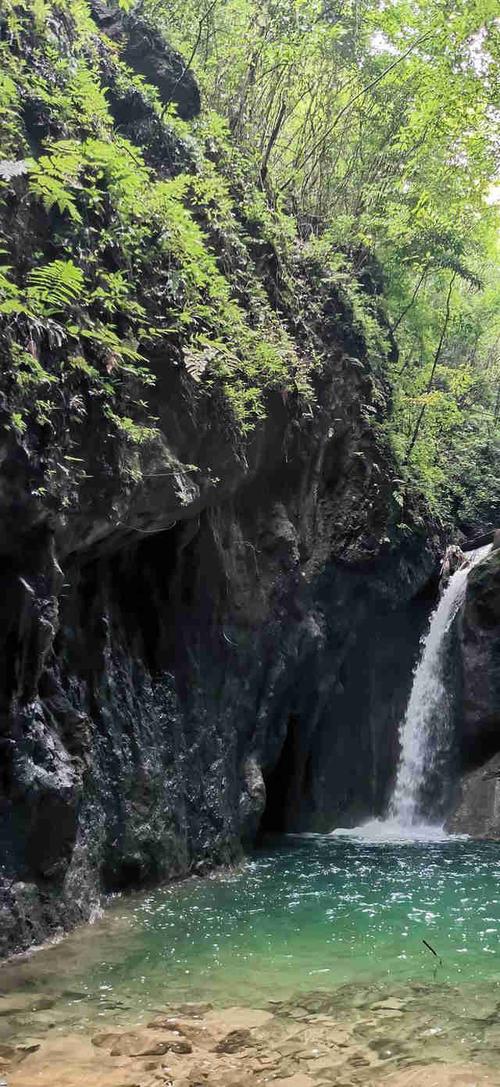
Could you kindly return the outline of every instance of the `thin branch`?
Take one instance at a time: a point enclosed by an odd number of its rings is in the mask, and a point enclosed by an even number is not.
[[[260,179],[263,186],[267,177],[269,158],[273,147],[277,139],[282,126],[286,111],[286,102],[283,100],[280,105],[276,120],[269,138],[265,152],[262,161],[260,169]]]
[[[441,354],[449,322],[451,311],[451,299],[453,287],[457,274],[455,271],[451,278],[448,291],[446,305],[445,316],[442,327],[439,341],[434,358],[432,367],[426,390],[426,395],[430,394],[433,384],[436,370]],[[425,412],[427,405],[425,400],[420,410],[406,454],[405,459],[405,464],[407,464],[417,440],[420,428]]]
[[[400,315],[392,327],[391,331],[394,335],[402,321],[414,304],[421,286],[422,286],[429,272],[429,266],[426,265],[416,285],[411,298],[408,304],[402,311]]]
[[[377,85],[412,52],[416,48],[431,36],[431,31],[421,36],[380,74],[353,96],[341,109],[337,114],[330,125],[326,130],[321,138],[310,150],[301,164],[302,168],[310,159],[332,133],[343,116],[351,107],[357,101]],[[279,192],[286,188],[292,183],[293,179],[289,178],[281,187]]]
[[[184,78],[186,74],[190,69],[201,42],[202,35],[204,26],[208,21],[212,13],[217,6],[218,0],[212,0],[212,2],[199,19],[197,35],[191,53],[173,87],[171,93],[162,110],[162,120],[168,108],[172,103],[176,89],[179,84]]]

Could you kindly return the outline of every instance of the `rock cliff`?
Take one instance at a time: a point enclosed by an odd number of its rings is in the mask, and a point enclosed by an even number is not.
[[[382,430],[391,397],[381,363],[348,298],[314,264],[293,266],[301,294],[300,312],[278,245],[243,215],[233,217],[231,238],[195,201],[192,218],[161,179],[198,178],[200,152],[193,139],[165,121],[162,111],[176,101],[181,118],[193,117],[199,106],[198,89],[179,58],[146,26],[95,0],[79,31],[57,12],[47,30],[50,48],[42,55],[31,23],[15,40],[21,66],[31,59],[37,82],[23,94],[23,138],[40,165],[3,164],[8,193],[1,227],[12,244],[19,281],[28,282],[24,299],[12,289],[4,314],[0,512],[1,597],[0,954],[28,946],[90,915],[101,894],[232,863],[261,830],[323,827],[382,810],[394,768],[396,733],[420,630],[404,610],[434,571],[439,542],[425,527],[425,512],[410,499],[394,498],[397,473]],[[190,321],[200,323],[229,302],[221,265],[238,300],[229,311],[246,344],[236,361],[223,342],[226,327],[196,355],[186,351],[181,332],[162,325],[180,308],[185,323],[188,287],[199,292]],[[79,64],[98,64],[105,96],[92,98],[106,135],[90,139],[84,130],[94,121],[54,114],[40,88],[47,79],[57,102],[63,76],[73,79],[76,50]],[[178,267],[155,219],[142,248],[126,248],[138,221],[129,169],[141,147],[141,193],[154,177]],[[53,287],[58,255],[77,252],[92,290],[84,313],[82,280],[66,262],[64,284]],[[35,278],[18,238],[28,233],[46,257],[45,279]],[[205,261],[203,285],[191,281],[179,239]],[[277,366],[274,343],[296,360],[293,381]],[[206,255],[196,216],[202,220],[214,255]],[[120,131],[116,163],[108,154],[111,137]],[[319,359],[303,382],[300,369],[311,356]],[[141,334],[141,355],[154,386],[136,366]],[[64,304],[75,309],[71,325],[56,309]],[[375,279],[362,285],[377,308]],[[62,178],[66,186],[53,206],[51,193]],[[67,175],[83,145],[87,159]],[[62,62],[51,70],[54,39]],[[249,426],[247,404],[257,405]],[[103,319],[114,305],[112,327]]]
[[[362,418],[359,374],[332,351],[330,373],[319,391],[315,417],[300,425],[278,399],[247,451],[246,464],[231,451],[215,420],[198,420],[196,460],[223,482],[205,491],[178,467],[192,428],[179,423],[192,400],[179,389],[156,403],[178,421],[164,429],[168,459],[150,463],[151,483],[138,484],[125,504],[118,482],[104,510],[98,486],[86,509],[54,520],[41,511],[35,524],[25,511],[26,494],[14,472],[23,462],[19,449],[5,454],[4,475],[13,474],[4,494],[3,518],[15,531],[3,544],[2,645],[2,952],[37,941],[55,928],[88,916],[100,893],[192,872],[239,857],[242,842],[253,842],[262,819],[269,830],[325,826],[382,808],[394,762],[397,723],[418,635],[411,621],[406,623],[407,655],[402,655],[401,611],[431,575],[435,553],[423,538],[391,542],[390,465],[375,469],[381,457]],[[343,418],[341,429],[331,436],[331,417]]]
[[[456,809],[450,821],[450,829],[482,837],[500,838],[500,550],[497,532],[492,551],[471,573],[468,579],[466,596],[460,617],[459,635],[462,682],[459,719],[462,765],[464,772]]]

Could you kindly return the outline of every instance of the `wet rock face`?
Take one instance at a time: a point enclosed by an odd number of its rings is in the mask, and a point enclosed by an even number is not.
[[[447,822],[447,829],[454,833],[465,833],[477,838],[500,839],[500,758],[498,754],[487,760],[483,766],[465,772],[460,783],[459,796],[454,810]]]
[[[468,579],[466,599],[462,614],[461,633],[461,648],[463,664],[463,734],[462,741],[465,757],[473,762],[484,761],[484,756],[500,749],[500,549],[496,548],[488,555],[485,560],[472,570]]]
[[[450,579],[460,568],[466,561],[466,555],[458,545],[452,544],[446,550],[444,558],[441,566],[439,588],[441,593],[445,590]]]
[[[368,577],[331,566],[322,579],[322,605],[326,616],[324,646],[319,657],[297,675],[292,710],[288,718],[286,736],[279,757],[266,776],[267,802],[262,824],[264,830],[290,832],[305,830],[327,832],[336,827],[355,826],[370,816],[384,813],[391,792],[399,753],[398,731],[409,694],[420,638],[428,618],[429,600],[414,600],[405,608],[403,595],[397,598],[395,583],[393,609],[378,594],[387,588],[382,565],[378,577]]]
[[[198,409],[198,426],[182,425],[187,402],[182,390],[155,393],[165,442],[163,463],[152,458],[136,487],[124,492],[106,476],[106,490],[96,476],[81,505],[63,522],[36,522],[22,488],[5,496],[6,514],[16,525],[15,554],[3,547],[5,590],[2,602],[2,717],[0,951],[26,946],[89,915],[101,892],[140,886],[234,862],[263,826],[271,830],[328,827],[380,809],[392,771],[387,751],[395,746],[397,702],[389,646],[395,630],[392,613],[405,606],[431,574],[436,554],[423,538],[390,543],[390,464],[385,483],[376,472],[377,492],[368,466],[375,455],[373,435],[362,418],[360,388],[348,365],[331,357],[331,384],[320,386],[316,417],[301,426],[277,398],[243,458],[218,423]],[[331,449],[330,414],[347,417],[342,444]],[[202,469],[193,480],[182,467],[194,454]],[[419,626],[410,618],[411,652],[417,649]],[[388,738],[387,700],[393,699],[392,738]]]
[[[493,551],[470,573],[460,624],[460,650],[463,690],[462,694],[461,733],[462,763],[465,769],[461,792],[454,815],[450,821],[450,828],[479,836],[500,837],[500,549],[494,545]]]

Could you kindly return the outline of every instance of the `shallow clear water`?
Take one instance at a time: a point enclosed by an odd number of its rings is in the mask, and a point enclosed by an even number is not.
[[[104,1018],[139,1019],[156,1007],[182,1000],[208,1000],[220,1005],[243,1004],[262,1006],[269,1000],[287,999],[298,992],[342,987],[347,999],[355,1002],[356,992],[376,984],[382,993],[398,992],[418,980],[422,993],[449,992],[455,1000],[500,1002],[500,845],[452,839],[443,842],[374,844],[329,837],[286,838],[279,846],[255,855],[238,873],[186,883],[116,900],[96,924],[84,927],[60,943],[0,968],[0,991],[13,1006],[17,996],[45,995],[49,1005],[29,1014],[29,1028],[82,1027]],[[22,1008],[6,1017],[0,1000],[0,1037],[28,1024]],[[421,943],[424,938],[437,950],[439,960]]]

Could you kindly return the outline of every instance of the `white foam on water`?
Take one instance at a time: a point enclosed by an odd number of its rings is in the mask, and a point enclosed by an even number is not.
[[[386,819],[374,819],[353,828],[337,828],[330,833],[330,837],[344,838],[369,844],[400,843],[412,843],[441,842],[447,840],[451,837],[463,837],[448,835],[442,826],[421,822],[405,827],[395,820],[388,818]]]

